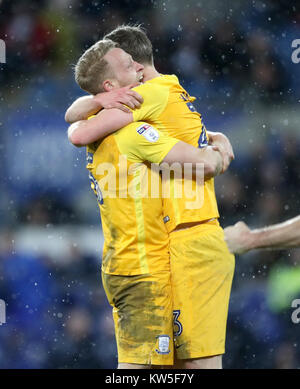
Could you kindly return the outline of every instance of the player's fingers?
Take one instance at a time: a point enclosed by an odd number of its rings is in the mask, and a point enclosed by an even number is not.
[[[144,101],[142,96],[135,91],[131,90],[130,90],[126,93],[129,95],[133,97],[138,101],[141,103],[143,103],[143,101]]]
[[[221,173],[223,174],[226,170],[227,166],[226,155],[222,150],[218,149],[217,151],[219,151],[222,157],[222,169]],[[213,148],[215,147],[214,145]]]
[[[130,100],[134,105],[136,108],[140,108],[141,106],[141,102],[134,97],[135,96],[130,96]]]
[[[129,108],[122,104],[118,103],[117,103],[115,107],[116,108],[117,108],[123,111],[124,112],[129,113],[131,112]]]
[[[235,158],[234,152],[232,148],[232,146],[230,151],[232,160],[236,159]]]
[[[224,239],[229,247],[230,245],[230,236],[232,227],[226,227],[228,228],[224,229]]]
[[[141,105],[140,101],[137,99],[136,99],[134,95],[130,95],[129,92],[123,97],[123,100],[127,102],[131,102],[134,106],[134,108],[139,108]]]
[[[232,151],[233,150],[229,150],[227,151],[227,155],[229,162],[230,164],[233,159],[234,161],[234,155]]]
[[[141,106],[141,105],[140,101],[135,98],[136,97],[131,97],[131,100],[134,105],[136,108],[140,108]]]
[[[229,166],[231,161],[230,160],[228,157],[225,157],[224,162],[224,166],[223,173],[227,170]]]
[[[125,95],[125,96],[120,97],[119,102],[126,105],[131,108],[134,109],[135,107],[134,103],[133,103],[131,98],[129,96]]]
[[[229,147],[228,149],[228,153],[229,157],[233,159],[234,157],[234,155],[232,147]]]
[[[131,99],[126,99],[126,101],[124,103],[129,107],[133,109],[135,108],[135,106]]]

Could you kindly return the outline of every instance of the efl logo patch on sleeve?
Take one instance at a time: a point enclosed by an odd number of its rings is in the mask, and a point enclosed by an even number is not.
[[[143,135],[148,141],[153,143],[157,141],[159,139],[159,135],[158,131],[151,126],[147,124],[145,124],[137,128],[137,132],[141,135]]]

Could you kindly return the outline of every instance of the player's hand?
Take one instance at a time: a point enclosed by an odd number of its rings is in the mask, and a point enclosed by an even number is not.
[[[227,170],[231,162],[231,160],[228,155],[228,154],[221,145],[213,144],[215,145],[210,146],[214,151],[218,151],[220,153],[222,160],[222,165],[218,174],[216,175],[222,174]]]
[[[112,91],[100,93],[95,95],[93,99],[99,103],[103,108],[108,109],[116,108],[121,110],[127,113],[131,112],[129,108],[125,107],[127,106],[133,109],[140,108],[141,104],[143,103],[143,99],[141,95],[140,95],[135,91],[130,89],[140,84],[132,84],[122,88],[112,90]]]
[[[222,173],[224,173],[228,168],[230,164],[235,157],[234,158],[234,153],[232,147],[232,146],[229,140],[224,134],[220,133],[210,133],[209,139],[209,144],[213,146],[218,149],[218,150],[221,154],[223,159],[223,168]]]
[[[225,236],[225,240],[227,244],[230,251],[235,254],[242,254],[250,250],[251,236],[251,231],[247,225],[243,222],[237,222],[234,226],[230,226],[224,229]]]

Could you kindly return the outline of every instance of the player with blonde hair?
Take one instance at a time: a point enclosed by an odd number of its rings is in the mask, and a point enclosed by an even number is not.
[[[203,185],[203,203],[198,199],[187,198],[185,192],[181,198],[175,198],[173,190],[177,183],[175,178],[171,179],[171,197],[163,199],[163,220],[169,235],[170,247],[170,258],[174,309],[175,341],[177,367],[194,368],[221,368],[221,356],[225,350],[225,339],[229,297],[234,269],[234,258],[229,252],[224,239],[224,233],[217,220],[219,216],[214,190],[213,178],[207,177]],[[219,146],[227,166],[234,156],[229,142],[222,134],[207,132],[199,114],[192,104],[194,99],[180,85],[176,76],[159,75],[153,64],[152,46],[145,33],[138,27],[123,26],[110,33],[107,37],[118,43],[121,48],[125,45],[127,52],[127,72],[131,72],[135,64],[135,48],[139,55],[146,54],[140,58],[143,68],[143,84],[135,88],[144,101],[140,108],[128,113],[117,109],[101,110],[93,119],[76,123],[70,127],[69,138],[72,143],[81,146],[97,141],[131,123],[145,121],[163,134],[187,143],[201,150],[206,150],[211,142]],[[106,60],[115,73],[115,77],[105,80],[99,87],[98,91],[104,90],[111,91],[124,85],[123,80],[126,53],[114,48],[105,55]],[[66,115],[68,122],[85,117],[102,108],[92,96],[76,102],[70,107]],[[195,190],[196,182],[191,178],[191,185]]]

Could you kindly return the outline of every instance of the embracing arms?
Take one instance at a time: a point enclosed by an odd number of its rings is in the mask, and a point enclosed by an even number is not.
[[[181,141],[179,141],[169,152],[166,156],[163,161],[164,162],[170,165],[177,163],[181,165],[185,166],[186,169],[191,168],[194,173],[198,163],[199,164],[202,164],[204,171],[204,178],[208,179],[218,175],[222,173],[227,169],[229,165],[228,161],[224,159],[218,148],[210,146],[200,149]]]
[[[204,168],[205,178],[210,178],[225,171],[234,157],[231,145],[227,137],[221,133],[208,132],[210,146],[202,149],[198,149],[183,142],[179,142],[169,154],[166,162],[170,163],[174,162],[187,163],[204,163]],[[117,108],[100,110],[94,117],[89,120],[81,120],[72,124],[68,130],[68,138],[73,145],[80,147],[95,142],[135,121],[132,112],[121,104],[125,109],[121,109],[116,105],[113,106]],[[127,87],[116,90],[97,95],[93,97],[86,96],[76,100],[66,113],[66,118],[70,121],[91,115],[103,106],[103,102],[99,103],[99,98],[104,99],[101,95],[110,96],[109,101],[106,101],[106,108],[110,108],[115,104],[120,104],[112,101],[116,98],[116,94],[112,96],[112,92],[116,92],[121,91],[122,93],[118,95],[123,102],[128,98],[132,100],[126,104],[132,108],[139,108],[142,101],[142,97],[134,91]]]
[[[108,92],[100,93],[94,96],[90,95],[83,96],[75,100],[71,106],[67,110],[65,114],[65,121],[71,124],[86,119],[90,116],[98,112],[103,109],[110,109],[115,108],[128,113],[132,112],[125,105],[133,109],[140,107],[143,102],[142,96],[135,91],[130,89],[137,85],[130,85],[125,87],[112,90]]]

